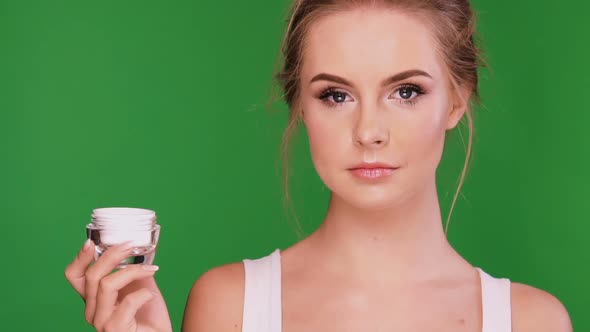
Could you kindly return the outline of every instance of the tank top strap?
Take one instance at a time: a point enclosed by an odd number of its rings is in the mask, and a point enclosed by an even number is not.
[[[511,283],[509,279],[503,278],[494,278],[481,269],[476,267],[480,275],[481,281],[482,309],[482,323],[483,327],[482,332],[511,332],[511,306],[510,287]]]
[[[255,260],[245,259],[243,261],[245,272],[245,285],[242,332],[281,332],[282,315],[281,308],[281,261],[279,248],[269,255]]]

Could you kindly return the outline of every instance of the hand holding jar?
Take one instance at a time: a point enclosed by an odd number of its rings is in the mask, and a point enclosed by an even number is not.
[[[154,212],[149,210],[125,208],[94,209],[91,223],[86,226],[88,238],[74,260],[68,266],[65,271],[66,278],[83,299],[85,303],[85,319],[99,332],[120,331],[172,331],[171,324],[165,302],[155,282],[154,275],[158,268],[153,262],[159,236],[160,226],[155,223],[156,219]]]

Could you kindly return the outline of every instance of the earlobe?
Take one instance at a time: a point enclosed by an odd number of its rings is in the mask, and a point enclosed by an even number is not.
[[[454,95],[453,102],[449,109],[449,114],[447,120],[447,125],[446,129],[449,130],[455,128],[458,123],[465,113],[469,105],[469,99],[472,92],[468,89],[462,88],[458,88],[454,91],[458,91]]]
[[[466,107],[462,106],[454,105],[452,105],[449,112],[446,129],[449,130],[455,128],[458,123],[464,114],[466,110]]]

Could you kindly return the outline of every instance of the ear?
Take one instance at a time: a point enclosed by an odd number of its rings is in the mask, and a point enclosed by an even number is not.
[[[447,123],[446,130],[454,129],[467,110],[469,106],[469,100],[471,96],[472,91],[470,88],[458,86],[457,84],[454,84],[454,91],[447,119]]]

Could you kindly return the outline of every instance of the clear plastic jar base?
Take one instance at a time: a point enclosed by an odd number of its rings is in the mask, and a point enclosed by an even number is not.
[[[149,265],[153,264],[155,256],[155,248],[151,248],[151,250],[147,250],[142,248],[138,248],[133,252],[137,252],[137,254],[133,254],[129,256],[118,264],[116,268],[119,269],[124,268],[129,265],[137,265],[135,264]],[[94,258],[95,262],[107,250],[100,250],[99,247],[96,247]]]

